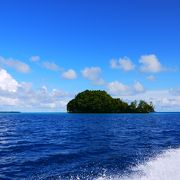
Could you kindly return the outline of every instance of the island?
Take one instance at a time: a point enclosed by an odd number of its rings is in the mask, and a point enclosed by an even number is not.
[[[6,113],[22,113],[18,111],[0,111],[0,113],[3,113],[1,114]]]
[[[119,98],[114,98],[109,95],[106,91],[98,90],[86,90],[82,92],[81,92],[75,96],[75,98],[70,101],[67,105],[67,112],[72,113],[148,113],[153,112],[155,111],[152,102],[148,103],[142,100],[138,101],[134,101],[129,104],[125,102]]]

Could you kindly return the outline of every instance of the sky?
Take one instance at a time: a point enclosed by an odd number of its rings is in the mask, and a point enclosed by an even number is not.
[[[128,102],[143,99],[154,104],[156,111],[180,111],[180,51],[178,47],[180,47],[180,2],[176,0],[87,0],[37,0],[0,0],[0,111],[5,111],[46,112],[62,112],[66,111],[66,106],[69,100],[73,98],[78,93],[87,89],[94,90],[105,90],[111,95],[116,98],[120,98]]]

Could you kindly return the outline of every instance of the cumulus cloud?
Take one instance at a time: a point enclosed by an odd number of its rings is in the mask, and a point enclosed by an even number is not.
[[[77,74],[75,70],[72,69],[64,70],[65,69],[59,66],[53,62],[51,62],[45,61],[47,62],[43,62],[42,65],[43,67],[51,71],[57,71],[61,72],[61,77],[65,79],[72,80],[77,78]]]
[[[49,62],[47,61],[43,63],[43,67],[49,70],[54,71],[58,71],[62,69],[58,66],[58,65],[53,62]]]
[[[14,69],[19,72],[23,73],[27,73],[30,72],[30,68],[29,65],[28,65],[25,63],[21,61],[10,58],[5,58],[0,56],[0,65],[3,66],[7,66]]]
[[[129,58],[125,57],[123,58],[118,59],[120,60],[112,59],[110,62],[110,67],[116,69],[121,69],[125,71],[130,71],[134,69],[135,67],[135,66]]]
[[[77,76],[76,72],[72,69],[70,69],[62,73],[62,76],[63,78],[71,80],[76,78]]]
[[[14,79],[5,69],[0,69],[0,110],[6,110],[10,109],[27,111],[65,111],[66,106],[67,102],[71,99],[72,95],[62,90],[57,89],[49,90],[46,86],[42,86],[42,87],[37,89],[33,89],[31,83],[23,82],[19,82]]]
[[[13,79],[11,75],[7,73],[8,72],[4,69],[0,69],[0,89],[3,91],[15,92],[17,90],[18,86],[19,86],[17,81],[14,79]]]
[[[106,87],[109,94],[110,92],[110,94],[115,96],[126,95],[131,95],[131,96],[136,94],[145,92],[145,89],[143,85],[138,81],[133,84],[134,85],[129,86],[122,83],[118,81],[112,81],[114,82],[107,83]]]
[[[145,89],[143,85],[138,81],[136,81],[133,86],[133,88],[136,94],[137,93],[141,93],[145,91]]]
[[[169,91],[170,94],[174,96],[180,96],[180,88],[171,88]]]
[[[38,62],[40,60],[40,56],[31,56],[30,59],[30,61],[34,62]]]
[[[119,96],[119,97],[124,99],[125,100],[130,101],[128,102],[135,100],[144,100],[148,102],[153,102],[156,111],[162,111],[166,112],[171,111],[179,111],[180,109],[180,95],[178,95],[174,96],[170,91],[171,90],[166,89],[164,90],[156,90],[146,91],[142,93],[136,94],[133,96],[129,95],[125,96]]]
[[[156,56],[157,55],[152,54],[150,55],[144,55],[140,57],[139,63],[141,64],[140,67],[140,71],[142,72],[153,73],[157,73],[163,71],[164,69],[160,62]]]
[[[32,111],[65,111],[67,102],[75,96],[59,89],[55,89],[49,90],[45,85],[37,89],[33,89],[31,83],[23,82],[19,82],[12,77],[5,69],[0,69],[0,110],[9,110]],[[165,90],[161,90],[145,91],[143,85],[137,81],[133,85],[129,86],[117,81],[106,83],[106,87],[109,93],[117,98],[118,97],[128,102],[135,100],[140,100],[142,99],[148,102],[152,101],[157,111],[180,111],[180,88],[174,88]]]
[[[101,68],[99,67],[89,67],[85,68],[85,69],[81,71],[83,77],[89,80],[95,85],[103,85],[105,83],[103,79],[99,76],[101,76]]]
[[[175,95],[177,96],[172,95],[169,90],[160,90],[144,91],[141,93],[133,93],[135,94],[129,93],[124,93],[124,88],[120,89],[120,91],[116,93],[112,94],[111,95],[117,98],[120,98],[124,100],[129,103],[135,100],[140,101],[140,100],[144,100],[148,102],[153,102],[154,107],[155,105],[155,110],[158,111],[162,112],[175,111],[179,111],[180,109],[180,95]],[[129,90],[131,89],[126,89]],[[122,91],[123,93],[120,92]],[[124,84],[123,86],[125,86]]]
[[[129,92],[129,87],[120,82],[116,81],[114,81],[107,84],[107,89],[110,94],[114,95],[127,94],[125,93]]]
[[[84,78],[86,78],[90,80],[92,80],[96,79],[100,76],[101,72],[101,68],[99,67],[89,67],[91,68],[88,67],[86,68],[85,69],[81,71]]]
[[[13,98],[12,100],[12,98],[0,96],[0,101],[1,105],[0,108],[3,104],[3,108],[5,106],[16,106],[17,102],[18,102],[17,98]],[[1,110],[5,111],[4,110],[4,109],[1,108]]]
[[[149,75],[148,77],[147,75],[147,80],[151,81],[155,81],[156,80],[155,76],[151,75]]]

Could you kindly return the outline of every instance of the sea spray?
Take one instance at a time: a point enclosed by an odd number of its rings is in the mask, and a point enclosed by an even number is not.
[[[96,179],[97,180],[179,180],[180,178],[180,148],[176,149],[171,149],[167,150],[146,162],[137,166],[133,168],[137,173],[130,175],[123,175],[125,176],[118,175],[111,177],[113,176],[102,176]]]

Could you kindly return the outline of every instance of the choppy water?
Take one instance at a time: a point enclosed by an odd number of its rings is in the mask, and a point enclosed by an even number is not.
[[[87,114],[45,113],[41,114],[25,113],[20,114],[0,114],[0,179],[18,179],[28,179],[32,180],[36,179],[61,180],[72,179],[106,180],[110,179],[115,180],[180,180],[180,113],[165,113],[143,114]]]

